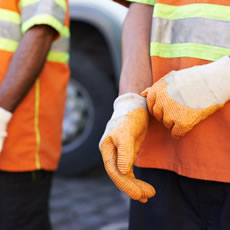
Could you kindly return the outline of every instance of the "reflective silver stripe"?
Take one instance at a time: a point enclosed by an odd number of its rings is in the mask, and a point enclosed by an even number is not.
[[[21,19],[22,23],[26,22],[26,21],[34,16],[45,14],[51,15],[61,22],[63,24],[64,24],[65,16],[65,10],[61,7],[53,0],[40,0],[40,1],[33,4],[30,4],[22,8],[21,17]]]
[[[12,40],[19,41],[21,37],[20,25],[10,22],[1,20],[0,20],[0,37],[3,38]]]
[[[156,42],[167,44],[186,43],[196,43],[226,48],[230,48],[230,22],[226,21],[203,18],[191,18],[171,20],[167,19],[159,18],[153,18],[152,28],[152,32],[151,41]]]
[[[63,36],[58,39],[59,40],[54,41],[51,47],[52,52],[53,51],[60,52],[68,52],[69,48],[69,37],[65,37]]]

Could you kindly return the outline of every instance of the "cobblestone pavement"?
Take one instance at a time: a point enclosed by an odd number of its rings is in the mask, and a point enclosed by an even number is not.
[[[127,230],[128,212],[128,199],[121,193],[118,190],[113,184],[105,173],[103,168],[100,167],[88,176],[73,178],[64,178],[55,176],[51,193],[51,202],[50,206],[51,212],[51,221],[53,226],[53,230]]]

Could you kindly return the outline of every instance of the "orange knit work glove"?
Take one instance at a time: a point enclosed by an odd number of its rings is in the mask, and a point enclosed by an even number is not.
[[[149,184],[143,181],[136,179],[132,169],[136,159],[136,156],[143,142],[147,132],[148,124],[148,113],[145,98],[142,97],[134,93],[129,93],[118,97],[114,103],[114,112],[110,120],[107,124],[105,132],[101,140],[99,145],[106,171],[112,180],[119,189],[127,194],[132,199],[145,203],[151,197],[155,195],[155,189]]]
[[[152,87],[146,89],[141,95],[147,97],[147,103],[149,111],[158,120],[162,122],[166,128],[171,129],[171,133],[172,137],[178,138],[183,136],[197,124],[208,117],[216,111],[224,106],[224,105],[230,98],[230,58],[226,56],[217,61],[204,65],[197,66],[177,71],[173,71],[155,83],[154,83]]]

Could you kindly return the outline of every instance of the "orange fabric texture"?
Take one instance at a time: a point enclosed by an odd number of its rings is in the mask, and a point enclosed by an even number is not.
[[[66,94],[66,89],[70,75],[68,63],[55,62],[47,61],[42,71],[35,84],[28,93],[20,104],[18,105],[8,126],[8,135],[5,140],[3,150],[0,155],[0,170],[13,171],[29,171],[38,169],[55,170],[57,167],[61,151],[61,141],[62,121],[64,113],[64,109]],[[2,82],[7,72],[12,57],[14,53],[12,52],[0,49],[0,66],[0,83]],[[19,14],[18,7],[18,0],[12,0],[7,1],[3,0],[0,0],[0,9],[6,9],[6,8]],[[68,14],[66,17],[66,26],[68,23]]]
[[[6,0],[0,0],[0,8],[3,9],[12,11],[17,12],[18,12],[18,4],[20,0],[10,0],[4,1]]]
[[[139,200],[140,202],[145,203],[151,197],[155,195],[155,191],[153,187],[147,183],[143,181],[136,179],[134,175],[132,170],[132,166],[136,160],[136,155],[139,150],[142,143],[146,135],[147,128],[148,124],[148,112],[144,109],[137,109],[133,111],[128,113],[126,119],[113,131],[103,139],[100,148],[106,171],[112,180],[119,189],[127,194],[131,198],[135,200]]]

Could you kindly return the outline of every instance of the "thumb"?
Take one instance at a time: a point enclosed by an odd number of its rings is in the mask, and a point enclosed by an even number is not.
[[[141,92],[141,96],[146,97],[147,97],[149,91],[151,87],[146,88],[144,91]]]
[[[147,104],[148,110],[151,115],[153,115],[153,108],[155,104],[156,100],[156,94],[155,87],[152,87],[149,91],[147,97]]]
[[[174,124],[173,128],[172,126],[171,135],[172,137],[177,140],[184,136],[186,133],[192,129],[192,127],[186,127],[182,125],[180,125],[176,123],[177,124]]]

